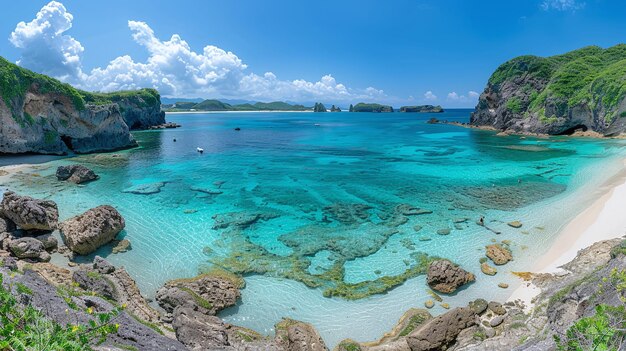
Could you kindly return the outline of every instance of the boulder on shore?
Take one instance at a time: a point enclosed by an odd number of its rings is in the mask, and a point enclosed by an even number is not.
[[[63,181],[67,180],[73,183],[79,184],[99,179],[99,175],[96,175],[94,171],[84,166],[80,165],[70,165],[66,166],[62,166],[58,167],[56,172],[56,176],[58,180]]]
[[[427,283],[432,289],[443,293],[452,293],[463,285],[474,281],[475,277],[473,274],[466,271],[448,260],[436,260],[431,262],[428,268],[427,275]]]
[[[462,308],[456,308],[444,314],[428,320],[417,329],[408,335],[406,340],[411,351],[443,350],[455,341],[460,332],[467,328],[476,324],[476,313],[470,308],[464,307]]]
[[[86,255],[94,251],[113,240],[120,231],[124,229],[125,225],[124,219],[116,209],[108,205],[104,205],[89,210],[78,216],[69,219],[61,224],[60,228],[65,240],[67,246],[76,253],[82,255]]]
[[[242,278],[225,271],[217,270],[193,278],[185,279],[180,279],[167,282],[162,288],[157,291],[156,300],[163,309],[171,314],[177,306],[190,307],[207,315],[213,315],[225,308],[235,305],[240,297],[240,290],[245,284]]]
[[[58,209],[56,203],[52,201],[35,199],[27,196],[20,196],[11,190],[4,193],[0,208],[0,214],[14,223],[20,228],[24,230],[43,230],[47,231],[56,229],[58,222]]]
[[[10,250],[17,258],[24,259],[32,259],[44,262],[50,261],[51,257],[45,249],[44,244],[40,241],[34,238],[30,237],[24,237],[18,239],[12,240],[9,245]]]
[[[328,349],[323,340],[315,328],[310,324],[286,318],[275,325],[276,334],[275,339],[277,344],[287,351],[327,351]]]

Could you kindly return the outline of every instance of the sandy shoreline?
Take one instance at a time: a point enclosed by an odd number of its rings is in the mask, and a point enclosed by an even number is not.
[[[562,229],[548,251],[540,257],[530,272],[537,273],[558,273],[564,271],[560,267],[574,259],[579,251],[597,242],[621,237],[626,234],[626,217],[623,212],[626,207],[626,158],[623,162],[624,168],[617,174],[596,190],[601,195],[592,204],[579,214]],[[532,284],[526,282],[514,291],[509,300],[523,300],[529,308],[532,304],[531,300],[542,291]]]

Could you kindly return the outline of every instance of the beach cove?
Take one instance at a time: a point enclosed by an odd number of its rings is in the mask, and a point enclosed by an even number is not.
[[[23,194],[55,200],[66,218],[103,203],[114,205],[127,218],[127,228],[121,235],[131,241],[133,250],[122,254],[110,254],[110,246],[97,251],[114,264],[124,266],[149,298],[168,279],[195,276],[202,268],[218,265],[228,268],[230,256],[244,245],[254,256],[237,256],[241,262],[268,264],[284,256],[301,262],[310,261],[309,274],[291,279],[282,271],[290,266],[271,266],[263,272],[247,272],[241,303],[220,313],[224,320],[270,334],[275,322],[286,316],[312,323],[331,347],[344,338],[373,341],[391,328],[406,309],[420,307],[431,297],[426,291],[425,275],[416,275],[386,293],[350,300],[340,296],[326,298],[323,291],[336,282],[324,280],[319,288],[308,288],[301,280],[323,274],[335,263],[342,262],[345,281],[354,284],[387,276],[396,276],[415,264],[416,252],[450,259],[478,277],[476,282],[443,300],[453,308],[479,297],[504,301],[521,282],[510,271],[530,271],[536,259],[560,239],[558,234],[573,218],[602,195],[595,190],[623,169],[623,141],[566,138],[496,137],[495,133],[426,123],[430,115],[337,114],[325,115],[279,113],[229,114],[168,115],[168,120],[184,125],[179,130],[134,132],[141,148],[110,154],[85,155],[12,170],[1,178],[2,186]],[[492,241],[508,241],[515,260],[499,268],[494,278],[481,274],[479,259]],[[85,186],[59,184],[54,177],[56,166],[77,162],[93,168],[102,178]],[[392,223],[395,209],[404,203],[424,211]],[[453,110],[436,116],[441,119],[466,121],[469,110]],[[337,240],[337,236],[358,238],[338,246],[326,245]],[[474,223],[483,215],[489,228],[502,232],[498,235]],[[251,214],[256,220],[244,227],[235,220],[248,219]],[[521,221],[521,229],[508,226],[510,221]],[[321,244],[310,248],[299,238]],[[509,290],[496,287],[500,282],[508,283]],[[204,155],[196,154],[195,147],[204,147]],[[446,311],[437,304],[434,314]],[[356,241],[363,247],[350,248]],[[232,218],[231,213],[247,214]],[[259,246],[266,251],[259,256]]]

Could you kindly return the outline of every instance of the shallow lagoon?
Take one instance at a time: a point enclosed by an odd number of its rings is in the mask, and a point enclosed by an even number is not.
[[[451,110],[443,114],[293,113],[242,113],[170,114],[166,119],[184,125],[177,130],[135,132],[140,148],[112,154],[89,155],[44,163],[11,179],[4,185],[23,193],[56,200],[63,219],[103,203],[115,205],[128,221],[124,236],[133,243],[130,253],[110,255],[110,246],[99,251],[113,263],[126,267],[149,297],[166,280],[193,275],[214,264],[248,273],[242,303],[221,313],[225,320],[271,334],[273,324],[285,316],[314,323],[330,346],[347,337],[363,341],[376,339],[390,329],[407,308],[420,307],[429,299],[422,274],[385,293],[355,300],[323,297],[326,291],[366,291],[384,276],[398,276],[418,266],[420,254],[449,258],[477,275],[477,282],[444,301],[455,307],[477,297],[505,299],[520,282],[509,272],[528,270],[537,256],[546,251],[559,229],[597,195],[593,189],[621,169],[624,141],[558,138],[547,139],[496,137],[494,133],[451,126],[426,124],[430,117],[467,122],[470,110]],[[515,261],[500,267],[495,278],[480,274],[479,261],[491,240],[509,240]],[[73,162],[84,162],[102,176],[100,180],[82,187],[57,182],[53,175],[57,165]],[[488,226],[503,233],[498,235],[474,224],[483,215]],[[505,224],[515,219],[525,223],[521,229],[512,229]],[[512,285],[507,291],[496,287],[499,281]],[[449,235],[437,235],[438,229],[450,229]],[[405,204],[424,211],[407,211]],[[196,147],[204,147],[204,154],[197,154]],[[444,311],[437,305],[432,313]]]

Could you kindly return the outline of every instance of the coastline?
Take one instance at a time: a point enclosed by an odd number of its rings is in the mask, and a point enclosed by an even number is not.
[[[219,113],[282,113],[280,112],[289,113],[313,113],[313,110],[297,111],[275,110],[270,110],[238,111],[233,111],[227,110],[229,111],[165,111],[165,114],[205,114],[210,113],[208,114]]]
[[[560,231],[551,247],[544,253],[529,271],[534,274],[568,274],[561,266],[575,259],[579,251],[601,241],[619,238],[626,234],[626,216],[623,216],[623,210],[626,206],[626,159],[622,159],[623,169],[597,189],[599,196],[587,207],[564,226]],[[530,282],[525,282],[511,294],[508,301],[522,300],[529,309],[533,305],[532,301],[542,290]]]

